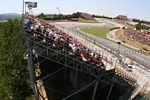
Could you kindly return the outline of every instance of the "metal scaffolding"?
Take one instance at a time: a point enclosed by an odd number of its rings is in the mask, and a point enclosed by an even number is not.
[[[107,71],[99,67],[95,66],[95,64],[82,61],[81,58],[75,56],[69,55],[68,51],[64,49],[55,48],[51,46],[48,42],[42,43],[43,42],[39,42],[38,38],[33,36],[32,33],[33,32],[25,32],[25,36],[27,41],[28,55],[28,63],[30,75],[30,77],[32,81],[33,87],[32,85],[36,100],[39,100],[39,96],[44,99],[39,92],[38,87],[37,89],[37,84],[43,84],[43,80],[50,77],[54,75],[62,70],[63,70],[67,67],[68,68],[76,71],[76,72],[80,72],[88,74],[95,78],[96,79],[92,82],[91,82],[85,86],[73,93],[62,99],[65,100],[85,89],[90,86],[94,84],[95,82],[95,86],[93,90],[92,100],[94,100],[96,94],[97,88],[99,81],[103,81],[99,79],[102,77],[108,76],[114,74],[114,69],[112,70]],[[62,65],[64,66],[66,66],[59,69],[54,72],[42,77],[43,78],[36,79],[35,71],[34,60],[33,62],[33,57],[32,55],[41,57],[48,60]],[[110,95],[111,90],[108,94],[109,95]],[[76,73],[77,76],[78,73]],[[44,38],[46,37],[41,37]],[[109,96],[107,97],[109,98]]]

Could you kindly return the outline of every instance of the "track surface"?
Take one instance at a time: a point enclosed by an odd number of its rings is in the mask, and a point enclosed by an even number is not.
[[[101,20],[101,23],[86,23],[70,22],[62,22],[56,23],[54,24],[60,27],[65,28],[66,28],[71,31],[80,33],[82,35],[89,39],[101,44],[104,46],[105,46],[111,49],[112,50],[117,51],[119,46],[117,45],[119,44],[114,43],[104,39],[94,36],[93,35],[82,32],[78,29],[81,27],[91,27],[96,26],[100,27],[104,26],[102,27],[106,27],[110,28],[116,26],[120,26],[118,25],[114,25],[114,23],[109,23],[111,22]],[[150,56],[147,56],[142,54],[138,52],[132,51],[122,46],[119,48],[120,54],[121,54],[140,64],[149,69],[150,69]]]

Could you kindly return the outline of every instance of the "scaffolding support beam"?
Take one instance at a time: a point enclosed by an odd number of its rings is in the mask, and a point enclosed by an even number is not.
[[[97,81],[94,81],[84,87],[77,91],[72,94],[71,94],[61,100],[65,100],[80,92],[84,90],[96,82]]]
[[[37,86],[35,82],[36,82],[35,76],[35,72],[33,62],[33,53],[32,46],[32,42],[27,39],[26,41],[27,43],[27,51],[28,57],[27,61],[29,70],[29,73],[32,85],[34,96],[35,94],[35,99],[38,100],[39,100],[39,95],[37,90]]]
[[[109,99],[112,89],[114,85],[115,84],[112,84],[109,90],[109,92],[106,100],[110,100]]]
[[[95,84],[94,91],[93,90],[92,100],[95,100],[95,97],[97,89],[99,83],[98,79]]]
[[[46,43],[42,43],[35,40],[35,36],[34,38],[28,31],[27,34],[27,38],[28,44],[27,42],[28,48],[28,57],[29,55],[28,63],[30,70],[31,75],[30,76],[31,80],[33,84],[33,90],[36,97],[36,100],[38,100],[39,96],[39,93],[37,87],[35,83],[39,81],[39,82],[57,73],[63,70],[65,71],[65,75],[64,73],[65,78],[66,78],[69,71],[69,70],[66,69],[69,68],[70,70],[74,70],[76,71],[69,74],[72,75],[73,83],[75,83],[74,87],[75,85],[77,88],[77,81],[79,76],[78,75],[79,73],[77,72],[82,72],[88,74],[90,74],[90,78],[91,78],[87,84],[87,85],[79,89],[79,88],[76,89],[78,90],[64,98],[63,100],[65,100],[73,96],[86,89],[92,85],[93,87],[93,89],[92,100],[96,99],[95,98],[98,86],[99,83],[101,78],[102,77],[106,76],[110,74],[113,74],[114,71],[106,71],[98,67],[93,63],[87,63],[81,60],[77,57],[76,56],[74,57],[68,53],[68,49],[64,50],[64,49],[59,50],[58,47],[52,47],[48,42]],[[33,66],[33,52],[32,48],[34,48],[36,55],[37,55],[43,58],[54,62],[62,65],[65,66],[65,67],[57,69],[57,70],[53,72],[48,74],[36,81],[35,76],[35,69]],[[95,81],[91,82],[92,78],[92,75],[95,79]],[[43,36],[42,38],[44,38]]]
[[[47,75],[40,79],[38,80],[43,80],[51,76],[64,69],[66,67],[63,67]]]

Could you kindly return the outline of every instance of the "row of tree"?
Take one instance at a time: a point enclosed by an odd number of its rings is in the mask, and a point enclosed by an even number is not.
[[[25,41],[24,41],[22,32],[22,28],[21,19],[12,19],[14,20],[9,20],[6,22],[0,23],[0,100],[8,100],[13,98],[13,100],[23,100],[30,94],[29,91],[30,90],[29,85],[29,78],[26,62],[23,58],[23,55],[26,51]]]
[[[91,15],[95,18],[104,18],[109,19],[113,19],[113,17],[104,16],[103,14],[103,16],[97,15]]]
[[[141,22],[139,22],[139,23],[135,25],[136,30],[140,30],[138,31],[145,30],[149,30],[150,28],[150,27],[145,25]]]
[[[42,13],[39,15],[37,16],[40,18],[46,20],[61,20],[62,19],[71,20],[75,18],[78,19],[80,16],[80,12],[76,12],[76,13],[66,15],[60,14],[46,14]],[[96,18],[100,18],[113,19],[112,17],[108,17],[103,15],[104,16],[96,15],[91,15]]]
[[[39,15],[37,16],[40,18],[46,20],[63,20],[61,19],[71,20],[73,18],[79,18],[80,17],[80,13],[79,12],[75,13],[66,15],[60,14],[46,14],[42,13]]]
[[[150,24],[150,22],[148,21],[146,21],[138,19],[133,19],[132,21],[136,22],[140,22],[146,24]]]

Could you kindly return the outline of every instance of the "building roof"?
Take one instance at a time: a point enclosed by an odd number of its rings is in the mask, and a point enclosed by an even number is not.
[[[80,12],[80,16],[81,18],[90,20],[93,19],[92,15],[88,14],[89,13],[84,13]]]
[[[119,15],[115,18],[118,19],[123,20],[127,20],[127,16],[121,15]]]

